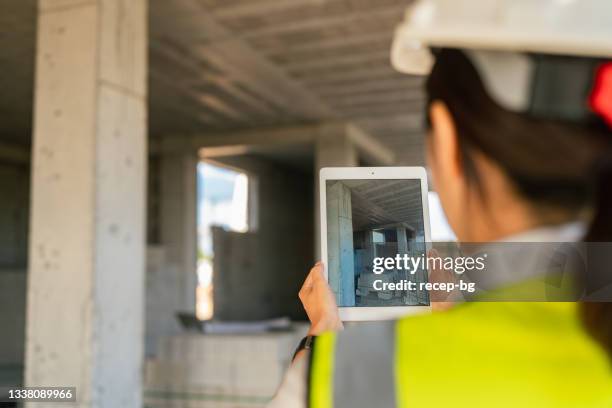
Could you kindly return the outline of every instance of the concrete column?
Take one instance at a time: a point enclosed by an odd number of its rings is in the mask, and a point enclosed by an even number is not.
[[[25,384],[29,386],[76,386],[79,407],[142,407],[143,309],[146,165],[146,77],[147,23],[146,0],[39,0],[33,148],[31,226],[29,261]]]
[[[167,154],[160,156],[159,183],[159,244],[149,248],[149,256],[147,269],[146,326],[146,355],[157,355],[159,339],[179,333],[181,329],[176,317],[177,312],[195,313],[197,277],[197,173],[198,156],[194,154]]]
[[[319,181],[319,172],[322,167],[351,167],[358,166],[358,150],[349,135],[347,126],[344,124],[331,124],[325,126],[320,130],[315,143],[315,238],[315,250],[316,260],[319,260],[321,255],[320,246],[320,214]]]
[[[397,252],[399,254],[408,254],[408,249],[407,231],[405,227],[398,227],[396,228],[397,240],[397,247],[398,245]]]
[[[338,304],[346,307],[355,305],[355,282],[353,236],[351,199],[351,190],[341,182],[335,182],[327,191],[327,200],[329,204],[327,208],[328,248],[328,262],[329,282],[332,289],[336,295]]]
[[[176,275],[178,292],[178,307],[175,311],[195,312],[195,294],[197,282],[196,270],[197,266],[197,170],[198,158],[196,152],[192,154],[172,155],[163,156],[161,162],[161,177],[160,238],[166,254],[166,261],[172,272]]]

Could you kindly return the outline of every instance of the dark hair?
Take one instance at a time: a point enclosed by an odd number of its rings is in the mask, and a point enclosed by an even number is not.
[[[561,210],[569,219],[576,218],[587,208],[593,211],[592,225],[584,241],[592,242],[612,242],[612,135],[600,126],[589,126],[551,119],[539,119],[526,114],[516,113],[503,108],[490,97],[475,67],[461,50],[443,49],[436,52],[436,63],[426,85],[430,104],[436,100],[444,102],[453,117],[458,135],[458,141],[463,167],[469,179],[482,191],[478,173],[472,157],[474,151],[479,151],[499,165],[513,183],[519,193],[538,210],[544,223],[556,222],[546,219],[547,209]],[[581,303],[581,309],[583,321],[587,329],[605,348],[612,356],[612,303]]]

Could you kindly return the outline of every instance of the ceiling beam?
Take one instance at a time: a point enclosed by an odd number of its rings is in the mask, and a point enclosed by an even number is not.
[[[203,156],[215,156],[233,154],[243,154],[252,150],[252,146],[277,146],[283,144],[293,144],[314,143],[322,138],[347,137],[355,146],[361,155],[371,162],[383,165],[389,165],[394,163],[395,157],[394,152],[355,124],[344,122],[322,122],[310,124],[270,127],[231,132],[223,132],[187,135],[167,135],[155,141],[151,141],[150,148],[153,153],[165,153],[189,151],[200,151]]]
[[[346,129],[349,139],[356,147],[362,156],[370,162],[382,165],[391,165],[395,163],[395,153],[369,134],[357,126],[349,123]]]
[[[266,145],[274,145],[292,143],[301,143],[313,141],[320,129],[321,124],[306,124],[302,125],[279,126],[228,132],[212,132],[188,135],[166,135],[158,141],[152,146],[153,151],[162,152],[189,151],[196,151],[203,148],[213,148],[235,146]]]

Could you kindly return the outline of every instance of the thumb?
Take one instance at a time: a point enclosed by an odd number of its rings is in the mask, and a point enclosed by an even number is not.
[[[316,283],[321,281],[325,281],[324,268],[324,264],[320,261],[315,264],[315,265],[312,269],[311,273],[312,275],[313,283]]]

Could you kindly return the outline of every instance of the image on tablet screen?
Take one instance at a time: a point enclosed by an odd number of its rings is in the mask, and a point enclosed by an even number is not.
[[[378,290],[386,283],[411,282],[427,282],[427,271],[421,267],[412,273],[404,268],[403,264],[398,268],[394,266],[375,271],[375,258],[387,258],[422,257],[425,253],[424,221],[420,179],[371,180],[326,180],[327,243],[327,266],[329,283],[336,296],[338,307],[414,306],[429,305],[428,291],[418,289],[418,284],[415,290]]]

